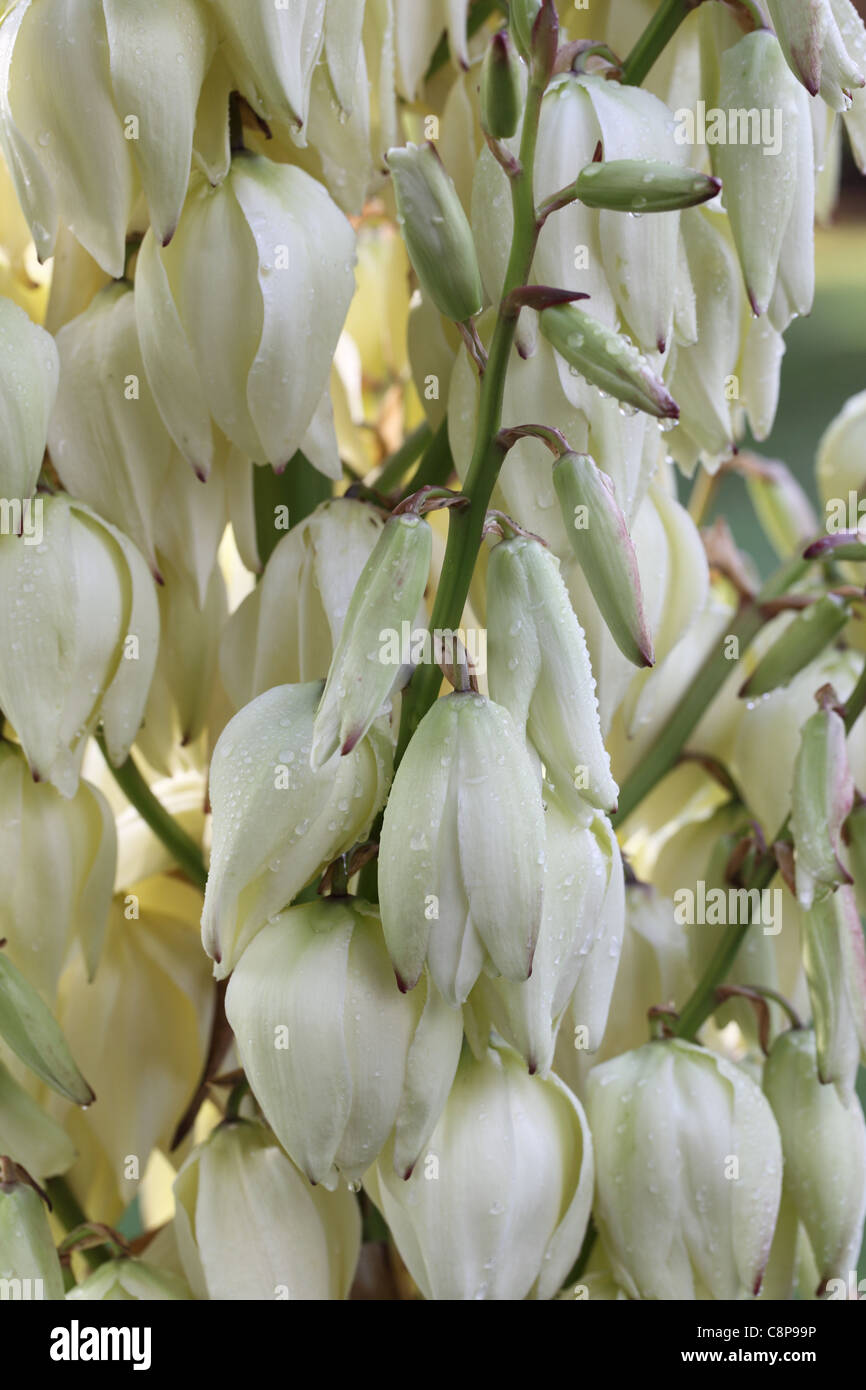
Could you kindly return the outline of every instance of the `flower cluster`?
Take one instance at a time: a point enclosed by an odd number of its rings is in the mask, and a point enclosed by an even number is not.
[[[816,475],[825,524],[786,465],[750,451],[773,430],[786,331],[814,302],[814,227],[835,204],[843,129],[866,174],[866,28],[851,0],[679,1],[609,0],[583,6],[385,0],[13,0],[0,19],[0,1276],[52,1299],[768,1299],[853,1297],[866,1208],[866,1124],[855,1088],[866,1050],[866,393],[851,399],[818,443]],[[723,522],[704,526],[720,478],[739,478],[780,564],[764,581]]]

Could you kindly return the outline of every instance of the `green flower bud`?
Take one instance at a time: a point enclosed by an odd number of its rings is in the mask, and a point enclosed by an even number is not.
[[[67,1300],[110,1301],[166,1301],[191,1300],[193,1296],[184,1280],[169,1271],[135,1258],[120,1258],[109,1261],[101,1266],[65,1295]]]
[[[570,788],[600,809],[610,811],[616,808],[617,789],[610,773],[610,762],[602,740],[594,680],[584,636],[560,574],[559,560],[536,540],[518,538],[496,545],[489,556],[487,575],[488,680],[491,697],[507,708],[540,755],[550,778],[564,798],[574,800]]]
[[[63,1276],[42,1199],[35,1189],[26,1182],[17,1180],[7,1159],[0,1159],[0,1279],[22,1282],[19,1297],[62,1300],[64,1296]]]
[[[598,1048],[605,1031],[624,930],[624,896],[622,866],[617,840],[606,817],[593,815],[579,818],[545,787],[545,865],[543,915],[530,979],[517,983],[482,972],[464,1009],[467,1033],[478,1056],[486,1050],[490,1025],[525,1058],[530,1071],[547,1075],[552,1064],[557,1035],[569,1005],[575,1031],[568,1044],[578,1037],[587,1050]]]
[[[390,149],[386,157],[393,179],[398,221],[409,256],[424,292],[446,317],[458,322],[466,321],[482,309],[483,291],[477,257],[470,227],[454,185],[432,144],[418,146],[411,144]]]
[[[716,178],[682,166],[649,159],[620,159],[590,163],[582,169],[574,184],[575,195],[588,207],[626,212],[655,213],[688,208],[707,201],[718,194],[722,184]]]
[[[551,1299],[558,1292],[581,1247],[592,1202],[593,1146],[581,1104],[557,1077],[529,1077],[521,1059],[504,1047],[490,1051],[479,1061],[464,1053],[442,1117],[432,1136],[427,1156],[406,1183],[394,1173],[388,1150],[365,1177],[365,1188],[386,1220],[401,1255],[426,1300],[496,1300]]]
[[[777,38],[767,30],[757,30],[744,37],[722,55],[718,106],[725,112],[759,111],[772,102],[773,113],[781,112],[781,129],[776,132],[777,148],[754,138],[741,138],[713,146],[714,168],[724,182],[725,200],[749,298],[755,315],[766,313],[772,299],[786,232],[794,209],[798,170],[798,146],[807,139],[811,150],[811,124],[799,98],[799,89],[785,62]]]
[[[482,117],[485,130],[494,138],[507,139],[514,135],[518,127],[522,105],[522,74],[520,62],[507,30],[502,30],[493,36],[486,50],[482,64],[480,93]]]
[[[848,1104],[854,1091],[859,1063],[866,1060],[866,948],[853,887],[842,885],[832,894],[816,901],[803,916],[803,957],[814,1019],[819,1073],[822,1083],[835,1085],[843,1102]]]
[[[720,1056],[690,1043],[678,1041],[652,1042],[594,1068],[588,1079],[587,1112],[596,1151],[597,1186],[594,1213],[616,1280],[632,1298],[674,1300],[745,1298],[758,1293],[770,1250],[781,1195],[782,1157],[779,1135],[769,1104],[747,1073]]]
[[[571,304],[545,309],[540,316],[541,331],[560,355],[592,385],[630,406],[656,417],[677,419],[679,408],[662,381],[631,341]]]
[[[75,795],[87,740],[101,718],[111,762],[118,766],[125,758],[138,731],[156,659],[159,621],[154,585],[143,558],[127,537],[80,503],[60,494],[39,500],[42,536],[0,535],[0,589],[5,597],[0,609],[0,706],[17,732],[35,778],[51,781],[66,798]]]
[[[531,56],[532,50],[533,28],[542,6],[542,0],[509,0],[509,26],[513,37],[519,51],[524,58],[528,60]]]
[[[50,417],[57,391],[59,365],[56,345],[52,337],[32,321],[27,313],[10,299],[0,297],[0,495],[6,499],[19,499],[22,505],[32,497],[42,465]]]
[[[125,239],[139,180],[156,238],[165,245],[174,233],[187,190],[199,94],[217,42],[208,9],[196,0],[152,0],[144,9],[115,0],[68,5],[62,0],[42,0],[14,6],[0,36],[0,70],[2,78],[0,135],[10,172],[41,261],[53,255],[59,218],[109,275],[119,279],[124,273]],[[77,119],[67,119],[74,107]]]
[[[797,895],[801,906],[807,909],[836,890],[841,882],[851,882],[839,858],[842,827],[853,805],[854,785],[848,761],[844,720],[834,709],[824,708],[817,711],[805,724],[794,770],[792,797],[791,826],[794,839]]]
[[[303,444],[327,389],[333,356],[354,289],[354,232],[323,186],[299,168],[243,152],[236,156],[226,177],[215,187],[201,175],[194,174],[178,230],[169,247],[161,248],[151,230],[144,238],[136,264],[135,307],[142,356],[156,405],[175,444],[201,477],[207,477],[224,444],[213,425],[248,458],[282,471]],[[311,460],[331,477],[339,476],[339,458],[334,447],[321,463],[314,453]]]
[[[317,770],[310,766],[314,714],[322,692],[321,682],[272,688],[248,704],[226,726],[215,747],[210,773],[210,794],[213,811],[213,844],[202,919],[202,938],[206,952],[214,959],[216,978],[227,976],[254,935],[316,875],[365,836],[384,800],[391,774],[392,746],[389,735],[376,725],[347,757],[333,759]]]
[[[654,661],[653,643],[646,622],[636,556],[626,523],[617,503],[611,481],[588,456],[568,452],[554,464],[553,477],[561,512],[572,547],[596,602],[611,634],[623,654],[637,666],[651,666]]]
[[[848,607],[844,600],[833,594],[823,596],[792,619],[772,645],[761,658],[753,673],[740,689],[740,696],[745,699],[757,698],[780,686],[787,685],[797,674],[818,657],[836,638],[848,621],[850,615]]]
[[[228,694],[237,709],[275,685],[303,683],[326,678],[353,593],[365,565],[384,527],[377,511],[365,503],[344,497],[325,502],[281,538],[268,560],[263,576],[225,624],[220,637],[220,676]],[[288,593],[296,596],[292,605],[285,604]]]
[[[761,458],[755,460],[755,467],[746,467],[745,476],[748,493],[763,530],[780,559],[786,559],[815,535],[819,525],[810,499],[792,472],[782,463]],[[761,321],[754,321],[749,330],[760,328]]]
[[[309,1180],[334,1189],[339,1176],[358,1182],[397,1127],[392,1159],[402,1178],[413,1168],[440,1115],[454,1077],[463,1037],[461,1013],[447,1006],[428,977],[424,988],[402,995],[396,985],[376,909],[357,899],[330,898],[291,908],[263,929],[247,948],[232,975],[226,997],[226,1013],[236,1037],[239,1056],[258,1102],[282,1145]]]
[[[416,515],[403,513],[388,520],[357,582],[344,620],[314,724],[310,764],[318,769],[339,749],[342,756],[348,755],[371,726],[400,676],[400,665],[392,662],[382,640],[389,632],[402,633],[402,623],[414,621],[428,582],[432,549],[432,533],[428,524]]]
[[[795,1029],[778,1036],[764,1068],[763,1086],[781,1132],[785,1185],[808,1236],[821,1281],[815,1295],[819,1297],[828,1278],[845,1277],[856,1265],[866,1213],[866,1123],[856,1095],[845,1106],[833,1086],[822,1085],[818,1073],[815,1036],[811,1030]]]
[[[521,736],[507,710],[478,694],[455,694],[436,701],[419,725],[401,761],[385,811],[379,854],[379,886],[383,928],[401,988],[410,989],[417,983],[426,959],[437,987],[451,1004],[462,1004],[486,963],[513,981],[528,979],[541,918],[544,863],[544,822],[539,779]]]
[[[82,1106],[90,1105],[96,1097],[76,1065],[59,1025],[32,985],[4,954],[0,951],[0,1036],[31,1071],[58,1093]]]
[[[324,1301],[345,1299],[352,1282],[360,1248],[360,1213],[355,1197],[345,1186],[332,1193],[308,1184],[262,1124],[242,1120],[220,1125],[186,1160],[174,1181],[176,1238],[184,1272],[197,1300],[291,1300]]]

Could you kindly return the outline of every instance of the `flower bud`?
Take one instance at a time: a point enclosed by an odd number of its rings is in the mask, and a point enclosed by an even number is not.
[[[413,622],[428,581],[432,548],[432,533],[428,524],[415,514],[401,513],[388,520],[355,586],[329,669],[321,702],[316,712],[311,753],[311,767],[320,768],[339,749],[342,756],[348,755],[369,729],[400,675],[400,663],[392,663],[382,641],[390,633],[402,633],[403,624]]]
[[[19,499],[23,509],[35,490],[45,450],[49,419],[57,390],[59,368],[57,349],[51,336],[33,322],[25,311],[9,299],[0,298],[0,494],[5,499]]]
[[[482,117],[484,128],[493,138],[506,139],[514,135],[518,127],[522,104],[522,76],[520,62],[507,30],[502,30],[493,36],[486,50],[482,64],[480,93]]]
[[[610,632],[623,654],[636,666],[651,666],[654,661],[653,643],[646,622],[636,556],[626,523],[617,503],[611,481],[587,455],[566,453],[554,464],[553,477],[562,515],[572,547]]]
[[[848,621],[849,609],[844,600],[833,594],[822,596],[794,617],[760,659],[753,673],[741,688],[740,694],[743,699],[754,699],[790,682],[797,674],[818,657],[837,637]]]
[[[349,1182],[359,1182],[396,1127],[393,1161],[402,1178],[411,1172],[438,1119],[453,1081],[463,1037],[461,1013],[447,1006],[428,977],[424,988],[402,995],[396,985],[376,909],[362,900],[332,897],[290,908],[262,930],[244,952],[230,979],[225,1009],[236,1038],[240,1060],[267,1121],[292,1159],[311,1181],[334,1189],[340,1174]]]
[[[466,321],[481,310],[483,299],[481,278],[471,229],[453,183],[432,144],[417,146],[411,143],[403,147],[393,147],[385,157],[393,177],[398,222],[412,263],[424,293],[446,317],[458,322]]]
[[[548,1074],[560,1025],[569,1006],[576,1039],[589,1050],[597,1049],[604,1035],[623,936],[624,914],[622,863],[615,835],[606,817],[586,814],[580,819],[546,786],[545,791],[545,853],[544,908],[531,977],[520,984],[481,973],[465,1008],[466,1029],[477,1055],[486,1050],[490,1025],[522,1055],[532,1073]]]
[[[327,387],[332,359],[353,291],[354,232],[325,189],[303,170],[244,152],[236,156],[225,179],[215,187],[195,174],[172,246],[161,250],[151,231],[146,235],[137,260],[135,307],[142,353],[150,386],[168,431],[200,477],[209,475],[215,448],[211,421],[249,458],[281,471],[298,451]]]
[[[655,213],[689,208],[709,200],[718,194],[722,186],[718,179],[678,165],[650,159],[618,159],[590,163],[582,169],[574,184],[575,195],[588,207],[624,212]]]
[[[780,559],[787,559],[816,534],[818,523],[811,501],[791,470],[782,463],[757,457],[753,467],[747,464],[745,474],[748,494],[764,532]],[[759,327],[763,321],[754,321],[754,326]]]
[[[191,1300],[193,1296],[184,1280],[171,1272],[136,1258],[117,1258],[109,1261],[99,1267],[66,1295],[67,1300],[110,1301],[166,1301]]]
[[[769,307],[776,281],[785,234],[794,208],[798,168],[798,145],[804,140],[812,141],[811,127],[800,129],[802,112],[797,85],[786,66],[777,38],[767,30],[757,30],[742,39],[722,55],[718,106],[725,112],[758,112],[773,103],[773,119],[781,111],[782,128],[776,135],[778,149],[749,136],[713,146],[715,168],[724,183],[725,201],[753,313],[761,316]]]
[[[93,1090],[84,1078],[75,1062],[59,1025],[32,985],[4,953],[0,951],[0,1036],[29,1069],[56,1092],[82,1106],[89,1106],[95,1098]]]
[[[835,893],[816,901],[803,915],[803,955],[814,1020],[819,1074],[822,1083],[835,1085],[843,1102],[848,1104],[853,1094],[859,1063],[866,1060],[866,950],[853,887],[842,885]]]
[[[844,720],[833,708],[823,707],[805,723],[795,766],[792,793],[791,825],[795,848],[796,881],[798,901],[806,909],[835,891],[839,884],[851,881],[839,858],[842,827],[853,805],[854,785],[848,761]]]
[[[592,385],[630,406],[661,418],[678,418],[679,409],[664,384],[631,341],[569,303],[546,309],[540,315],[541,331],[560,355]]]
[[[80,503],[60,494],[39,500],[42,536],[0,535],[0,589],[5,597],[0,609],[0,706],[17,731],[35,779],[51,781],[64,797],[74,796],[87,740],[101,717],[109,755],[115,767],[124,760],[138,731],[156,658],[160,622],[153,582],[143,558],[126,536]],[[26,663],[18,654],[27,651]]]
[[[146,7],[131,7],[120,0],[87,0],[70,6],[63,0],[41,0],[14,6],[0,36],[0,71],[2,75],[0,137],[41,261],[53,255],[58,215],[107,273],[117,279],[124,274],[125,239],[138,179],[144,192],[155,235],[163,245],[172,238],[187,189],[198,98],[215,43],[207,8],[193,0],[151,0]]]
[[[848,1271],[856,1267],[866,1212],[866,1123],[856,1095],[845,1106],[833,1086],[822,1085],[818,1073],[815,1036],[810,1029],[793,1029],[777,1037],[764,1068],[763,1086],[781,1132],[785,1185],[806,1230],[820,1278],[818,1297],[831,1277],[847,1278]]]
[[[0,1280],[21,1281],[21,1290],[17,1297],[62,1300],[64,1296],[63,1277],[42,1198],[26,1180],[19,1180],[8,1159],[0,1158]]]
[[[489,556],[487,576],[487,616],[489,632],[489,687],[492,698],[508,709],[518,727],[523,727],[546,767],[548,775],[566,799],[573,800],[570,790],[574,788],[595,806],[608,811],[615,810],[617,793],[600,730],[594,680],[583,631],[576,617],[555,556],[539,542],[521,537],[496,545]]]
[[[596,1067],[588,1079],[587,1112],[595,1144],[597,1183],[594,1213],[616,1280],[632,1298],[674,1300],[746,1298],[759,1292],[770,1249],[781,1195],[782,1155],[778,1131],[769,1104],[748,1074],[722,1057],[690,1043],[677,1040],[650,1043]]]
[[[225,624],[220,639],[220,673],[224,686],[237,709],[273,686],[325,679],[357,582],[383,529],[379,513],[365,503],[348,498],[328,500],[280,539],[268,560],[262,579]],[[285,595],[296,595],[294,603],[286,606]]]
[[[865,534],[866,524],[860,498],[865,495],[863,457],[866,446],[866,390],[849,398],[825,431],[819,443],[816,464],[816,477],[824,515],[822,519],[828,533],[835,534],[857,528],[857,521]],[[862,570],[853,568],[849,571],[852,582],[862,583]]]
[[[391,775],[392,747],[389,735],[377,724],[350,754],[313,770],[310,761],[314,715],[322,692],[320,681],[302,685],[273,687],[246,706],[225,726],[214,751],[210,774],[210,794],[213,811],[213,842],[202,922],[202,939],[206,952],[214,959],[217,979],[228,975],[253,936],[326,866],[364,837],[383,803]]]
[[[94,787],[82,780],[72,799],[65,799],[50,785],[33,783],[22,751],[4,742],[0,746],[0,938],[6,938],[5,955],[28,975],[29,980],[49,1001],[54,998],[61,970],[75,939],[80,944],[91,979],[98,962],[112,894],[117,853],[117,840],[114,818],[105,797]],[[52,873],[44,873],[46,846],[51,846]]]
[[[490,1051],[478,1062],[465,1052],[443,1114],[430,1140],[428,1154],[406,1183],[394,1173],[388,1150],[365,1177],[365,1188],[384,1217],[401,1255],[426,1300],[550,1300],[557,1293],[576,1258],[585,1233],[592,1200],[593,1147],[583,1108],[558,1077],[530,1077],[516,1054],[504,1047]]]
[[[189,576],[202,603],[226,522],[224,463],[214,468],[206,484],[194,476],[165,427],[148,383],[136,328],[135,296],[129,284],[117,281],[95,295],[84,312],[61,328],[56,338],[60,359],[60,385],[48,436],[52,462],[66,489],[128,535],[147,559],[152,572],[161,581],[165,562]]]
[[[184,1271],[197,1300],[342,1300],[348,1296],[360,1248],[361,1221],[356,1198],[345,1186],[332,1193],[308,1184],[262,1124],[241,1120],[219,1125],[206,1142],[192,1152],[175,1178],[175,1230]]]
[[[399,767],[385,811],[379,854],[379,889],[384,933],[401,989],[413,989],[427,960],[433,980],[450,1004],[462,1004],[486,963],[513,981],[528,979],[541,918],[544,862],[544,826],[539,777],[508,710],[476,694],[465,693],[438,699],[416,729]]]
[[[850,41],[853,36],[851,27],[858,22],[862,31],[862,21],[848,0],[766,0],[769,14],[789,66],[812,96],[819,93],[832,110],[842,113],[850,108],[853,90],[866,86],[866,65],[863,52],[866,35],[859,47]]]

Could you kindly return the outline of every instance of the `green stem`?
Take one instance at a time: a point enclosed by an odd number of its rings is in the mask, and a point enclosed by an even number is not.
[[[808,568],[808,563],[797,558],[781,569],[769,580],[754,599],[744,601],[729,632],[721,637],[677,707],[636,769],[620,789],[618,809],[613,818],[614,825],[620,825],[675,764],[684,745],[732,669],[733,659],[727,654],[731,638],[737,638],[737,660],[742,655],[766,621],[761,605],[785,592]]]
[[[414,462],[429,446],[432,436],[431,430],[425,421],[412,432],[398,449],[387,459],[375,484],[375,489],[385,496],[394,489]]]
[[[170,852],[182,870],[194,885],[204,891],[207,880],[207,871],[198,846],[167,811],[150,789],[131,755],[116,769],[108,757],[103,736],[98,733],[97,741],[110,772],[127,799]]]
[[[632,86],[641,84],[672,37],[691,11],[699,5],[702,0],[663,0],[658,9],[623,64],[621,81]]]
[[[80,1226],[88,1224],[88,1219],[76,1196],[64,1177],[52,1177],[45,1182],[45,1187],[51,1202],[53,1212],[68,1233]],[[104,1247],[95,1247],[79,1252],[90,1268],[94,1269],[108,1261],[112,1257]]]
[[[496,439],[501,423],[505,380],[519,313],[505,304],[511,291],[527,282],[539,231],[533,192],[534,163],[540,113],[546,81],[534,74],[529,85],[520,148],[520,172],[511,179],[514,220],[513,240],[499,310],[481,386],[475,444],[463,491],[470,504],[451,513],[446,551],[430,627],[441,630],[456,629],[460,623],[481,541],[486,512],[505,452]],[[418,668],[405,694],[397,754],[398,762],[414,730],[437,697],[441,679],[439,668],[432,664]]]

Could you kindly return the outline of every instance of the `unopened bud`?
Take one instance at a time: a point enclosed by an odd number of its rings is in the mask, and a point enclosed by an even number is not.
[[[866,1211],[866,1123],[856,1095],[844,1104],[833,1086],[822,1084],[818,1074],[815,1034],[809,1029],[793,1029],[777,1037],[764,1068],[763,1088],[773,1110],[781,1134],[786,1192],[791,1196],[799,1218],[805,1228],[819,1274],[818,1295],[830,1277],[845,1277],[857,1263]]]
[[[866,950],[853,887],[843,884],[836,892],[816,901],[803,915],[803,956],[815,1027],[819,1074],[822,1082],[836,1086],[843,1101],[847,1104],[853,1094],[860,1060],[866,1061]]]
[[[796,675],[820,655],[836,638],[849,619],[849,610],[844,600],[832,594],[823,596],[800,613],[796,615],[760,660],[753,674],[744,684],[739,693],[742,698],[749,699],[756,698],[790,682]]]
[[[386,156],[393,178],[398,220],[409,256],[423,291],[445,316],[457,322],[467,321],[481,309],[483,301],[482,282],[470,226],[455,187],[432,144],[410,145],[391,148]]]
[[[795,851],[797,898],[805,910],[835,891],[839,884],[851,881],[839,858],[842,827],[853,805],[854,785],[848,761],[845,725],[840,715],[832,708],[822,708],[809,718],[803,728],[793,778],[791,822]]]
[[[6,1159],[0,1157],[0,1274],[6,1298],[6,1281],[20,1281],[22,1288],[18,1296],[62,1300],[64,1296],[63,1276],[43,1202],[38,1192],[25,1180],[19,1180],[15,1166]],[[36,1290],[41,1283],[41,1294]]]
[[[662,381],[632,342],[573,305],[567,304],[545,309],[540,316],[541,331],[560,355],[592,385],[625,404],[659,418],[678,419],[679,409]]]
[[[83,1107],[94,1101],[94,1093],[77,1067],[59,1025],[35,989],[4,953],[0,950],[0,1037],[32,1072],[59,1094]]]
[[[492,697],[509,710],[519,727],[523,726],[547,769],[549,778],[568,800],[570,788],[579,787],[580,794],[602,810],[615,810],[617,793],[600,729],[594,679],[584,636],[560,573],[559,561],[545,546],[534,540],[520,537],[497,544],[490,555],[487,574],[487,611],[489,635],[489,688]]]
[[[310,764],[318,769],[339,749],[343,756],[348,755],[367,731],[389,695],[401,672],[390,662],[381,637],[385,631],[402,632],[402,623],[414,621],[428,581],[432,548],[432,533],[429,525],[415,514],[401,513],[388,520],[356,584],[340,634],[314,724]]]
[[[480,90],[482,117],[485,130],[494,138],[507,139],[515,134],[519,122],[522,98],[521,65],[507,30],[502,30],[493,36],[486,51],[482,65]]]
[[[554,464],[553,477],[563,519],[573,549],[592,593],[612,636],[625,656],[637,666],[652,666],[654,659],[652,639],[646,622],[636,556],[624,517],[617,503],[610,479],[598,469],[591,457],[568,452]]]
[[[647,159],[623,159],[590,163],[580,172],[574,186],[576,196],[588,207],[615,211],[648,213],[671,211],[692,207],[716,197],[722,186],[719,179],[679,165]]]

